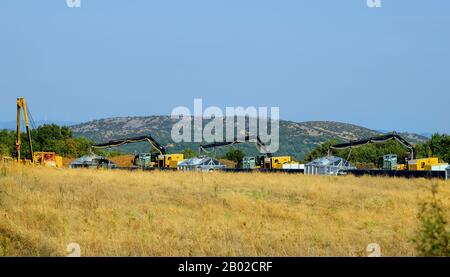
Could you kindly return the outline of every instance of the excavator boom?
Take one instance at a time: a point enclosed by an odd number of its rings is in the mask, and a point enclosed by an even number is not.
[[[142,136],[129,138],[114,140],[112,140],[106,143],[97,144],[91,146],[91,150],[94,149],[104,149],[114,147],[118,147],[125,144],[132,143],[144,142],[146,141],[148,142],[162,155],[166,154],[166,150],[164,146],[162,146],[152,137],[148,135],[149,136]]]
[[[200,145],[199,150],[200,154],[207,149],[212,148],[225,146],[242,143],[247,142],[251,142],[251,140],[256,138],[246,135],[243,141],[235,137],[233,141],[218,142],[210,143],[211,144]],[[258,150],[266,155],[270,157],[271,153],[267,151],[266,146],[261,140],[257,135],[255,143]]]
[[[408,149],[409,153],[409,158],[410,160],[414,159],[414,147],[408,141],[398,134],[394,132],[389,134],[358,140],[351,141],[347,143],[343,143],[337,144],[330,146],[328,151],[330,156],[333,149],[347,149],[361,146],[374,143],[381,143],[386,142],[392,140],[394,140],[398,142]]]

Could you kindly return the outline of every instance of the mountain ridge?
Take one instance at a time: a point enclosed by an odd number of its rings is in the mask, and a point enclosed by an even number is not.
[[[198,149],[199,143],[188,143],[184,142],[176,144],[172,142],[170,135],[173,124],[179,121],[178,119],[173,119],[169,116],[163,115],[156,115],[152,116],[140,116],[114,117],[94,120],[70,126],[75,136],[84,136],[97,142],[105,142],[110,140],[142,135],[150,134],[162,144],[167,146],[169,152],[179,152],[186,148]],[[339,141],[345,141],[364,138],[381,134],[383,133],[365,127],[349,123],[345,123],[334,121],[313,121],[297,122],[285,120],[280,120],[280,148],[276,155],[291,155],[298,159],[302,159],[309,151],[319,144],[332,139]],[[127,153],[148,152],[150,145],[143,143],[122,146],[120,150]],[[426,141],[428,138],[417,134],[404,132],[400,134],[413,144]],[[243,143],[232,147],[241,149],[250,155],[255,155],[258,153],[253,145],[247,143]],[[223,147],[217,150],[218,155],[223,154],[227,147]],[[209,122],[209,120],[204,119],[203,124]]]

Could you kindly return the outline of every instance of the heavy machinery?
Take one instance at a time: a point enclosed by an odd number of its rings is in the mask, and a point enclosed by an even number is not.
[[[351,141],[350,142],[331,145],[328,150],[328,155],[331,156],[333,149],[352,149],[352,148],[375,143],[383,143],[391,140],[395,140],[404,146],[408,149],[409,155],[408,159],[410,160],[414,159],[414,147],[406,140],[397,133],[394,132],[389,134],[372,137],[364,139]]]
[[[439,163],[439,159],[435,158],[415,159],[415,155],[414,148],[409,142],[397,133],[394,132],[387,134],[359,140],[351,141],[347,143],[343,143],[331,145],[328,150],[328,156],[332,156],[332,150],[337,149],[352,149],[352,148],[374,143],[383,143],[388,141],[393,140],[397,141],[407,149],[409,153],[407,158],[404,163],[399,163],[397,155],[393,154],[384,155],[383,160],[382,169],[389,170],[440,170],[441,168],[445,169],[446,164]]]
[[[290,163],[294,163],[291,156],[278,156],[274,157],[267,149],[266,146],[257,135],[256,138],[246,135],[243,141],[236,138],[230,142],[217,142],[200,146],[200,155],[204,150],[206,153],[205,149],[231,145],[246,142],[255,141],[255,145],[259,152],[264,153],[263,155],[255,156],[245,156],[242,161],[238,162],[238,168],[249,169],[257,168],[272,169],[283,169],[283,165]]]
[[[36,165],[40,165],[50,167],[59,167],[57,168],[63,167],[63,158],[55,153],[56,152],[34,152],[33,158],[35,166]]]
[[[143,136],[113,140],[106,143],[97,144],[91,146],[91,152],[95,149],[105,149],[113,147],[118,147],[125,144],[143,142],[148,142],[152,147],[158,151],[158,155],[156,157],[150,153],[141,153],[136,155],[133,162],[134,166],[145,167],[172,168],[177,168],[178,162],[184,160],[184,154],[166,154],[166,148],[158,143],[152,136],[148,135],[149,136]]]
[[[22,163],[20,149],[21,151],[21,112],[23,109],[24,113],[24,118],[28,140],[29,150],[30,148],[30,153],[31,163],[34,163],[33,151],[31,135],[31,132],[29,124],[28,111],[25,99],[23,98],[18,98],[17,101],[17,121],[16,130],[17,134],[16,143],[17,158],[17,162]]]
[[[416,159],[414,160],[408,161],[408,170],[427,171],[445,171],[448,166],[448,163],[441,163],[437,157],[431,157],[429,158]]]
[[[292,157],[290,156],[278,156],[276,157],[266,157],[264,160],[264,168],[267,169],[283,169],[283,165],[290,163],[293,163]]]
[[[259,136],[253,137],[247,134],[243,140],[235,137],[232,141],[216,142],[208,144],[200,145],[199,149],[199,153],[201,156],[203,152],[209,152],[205,149],[213,148],[216,149],[217,147],[230,146],[236,144],[247,142],[251,142],[253,139],[257,149],[265,155],[255,156],[245,156],[242,161],[239,162],[237,166],[238,168],[249,169],[260,168],[264,167],[264,160],[271,157],[271,153],[267,152],[265,144],[260,140]]]
[[[17,161],[19,164],[26,163],[24,164],[38,165],[52,167],[63,167],[62,157],[55,154],[55,152],[34,152],[33,149],[29,117],[29,110],[27,106],[25,98],[17,98],[17,134],[16,141]],[[26,129],[30,154],[30,160],[23,159],[22,161],[20,152],[21,148],[21,111],[23,110]]]

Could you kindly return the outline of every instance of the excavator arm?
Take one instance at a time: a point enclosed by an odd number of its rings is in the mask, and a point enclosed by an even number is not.
[[[414,147],[408,141],[398,134],[394,132],[389,134],[373,137],[360,140],[356,140],[345,143],[331,145],[328,150],[328,154],[331,155],[333,149],[348,149],[374,143],[381,143],[386,142],[392,140],[394,140],[398,142],[408,149],[409,153],[409,158],[410,160],[414,159]]]
[[[93,149],[104,149],[113,147],[117,147],[121,146],[125,144],[143,142],[147,142],[151,144],[153,148],[154,148],[162,155],[166,154],[166,149],[165,147],[160,145],[153,137],[149,136],[142,136],[138,137],[126,138],[124,139],[112,140],[106,143],[97,144],[91,146],[91,153]]]
[[[245,140],[238,140],[240,139],[236,138],[235,137],[233,141],[226,142],[228,141],[222,142],[216,142],[208,144],[202,145],[200,145],[199,150],[200,154],[206,150],[206,149],[220,147],[225,146],[242,143],[246,142],[250,142],[250,141],[255,138],[248,135],[246,135],[244,139]],[[256,138],[255,144],[257,149],[262,153],[270,157],[271,153],[267,151],[266,146],[261,140],[258,135]]]

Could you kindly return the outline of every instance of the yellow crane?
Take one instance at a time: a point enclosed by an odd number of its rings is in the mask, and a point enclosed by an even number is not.
[[[112,147],[116,147],[131,143],[148,142],[152,147],[156,149],[159,153],[156,157],[149,153],[142,153],[136,155],[133,163],[136,166],[144,167],[148,166],[162,168],[169,168],[176,169],[179,162],[184,161],[184,154],[170,154],[166,153],[166,148],[158,143],[151,135],[144,136],[114,140],[110,141],[106,143],[102,143],[91,146],[91,154],[93,151],[93,149],[107,149]]]
[[[34,152],[33,149],[30,126],[29,125],[29,119],[28,115],[29,113],[26,102],[25,98],[21,97],[22,98],[17,98],[17,134],[16,141],[17,161],[19,164],[22,163],[21,154],[20,152],[21,148],[21,111],[23,110],[26,129],[28,141],[30,152],[30,161],[32,165],[39,165],[53,167],[63,167],[62,157],[55,154],[55,152]],[[27,162],[27,160],[24,161]]]
[[[34,154],[32,144],[30,126],[29,128],[29,123],[28,112],[25,98],[17,98],[17,135],[16,142],[17,160],[20,164],[21,162],[21,157],[20,153],[21,147],[21,112],[23,109],[24,113],[24,117],[26,129],[31,157],[31,162],[33,165],[34,161]]]

